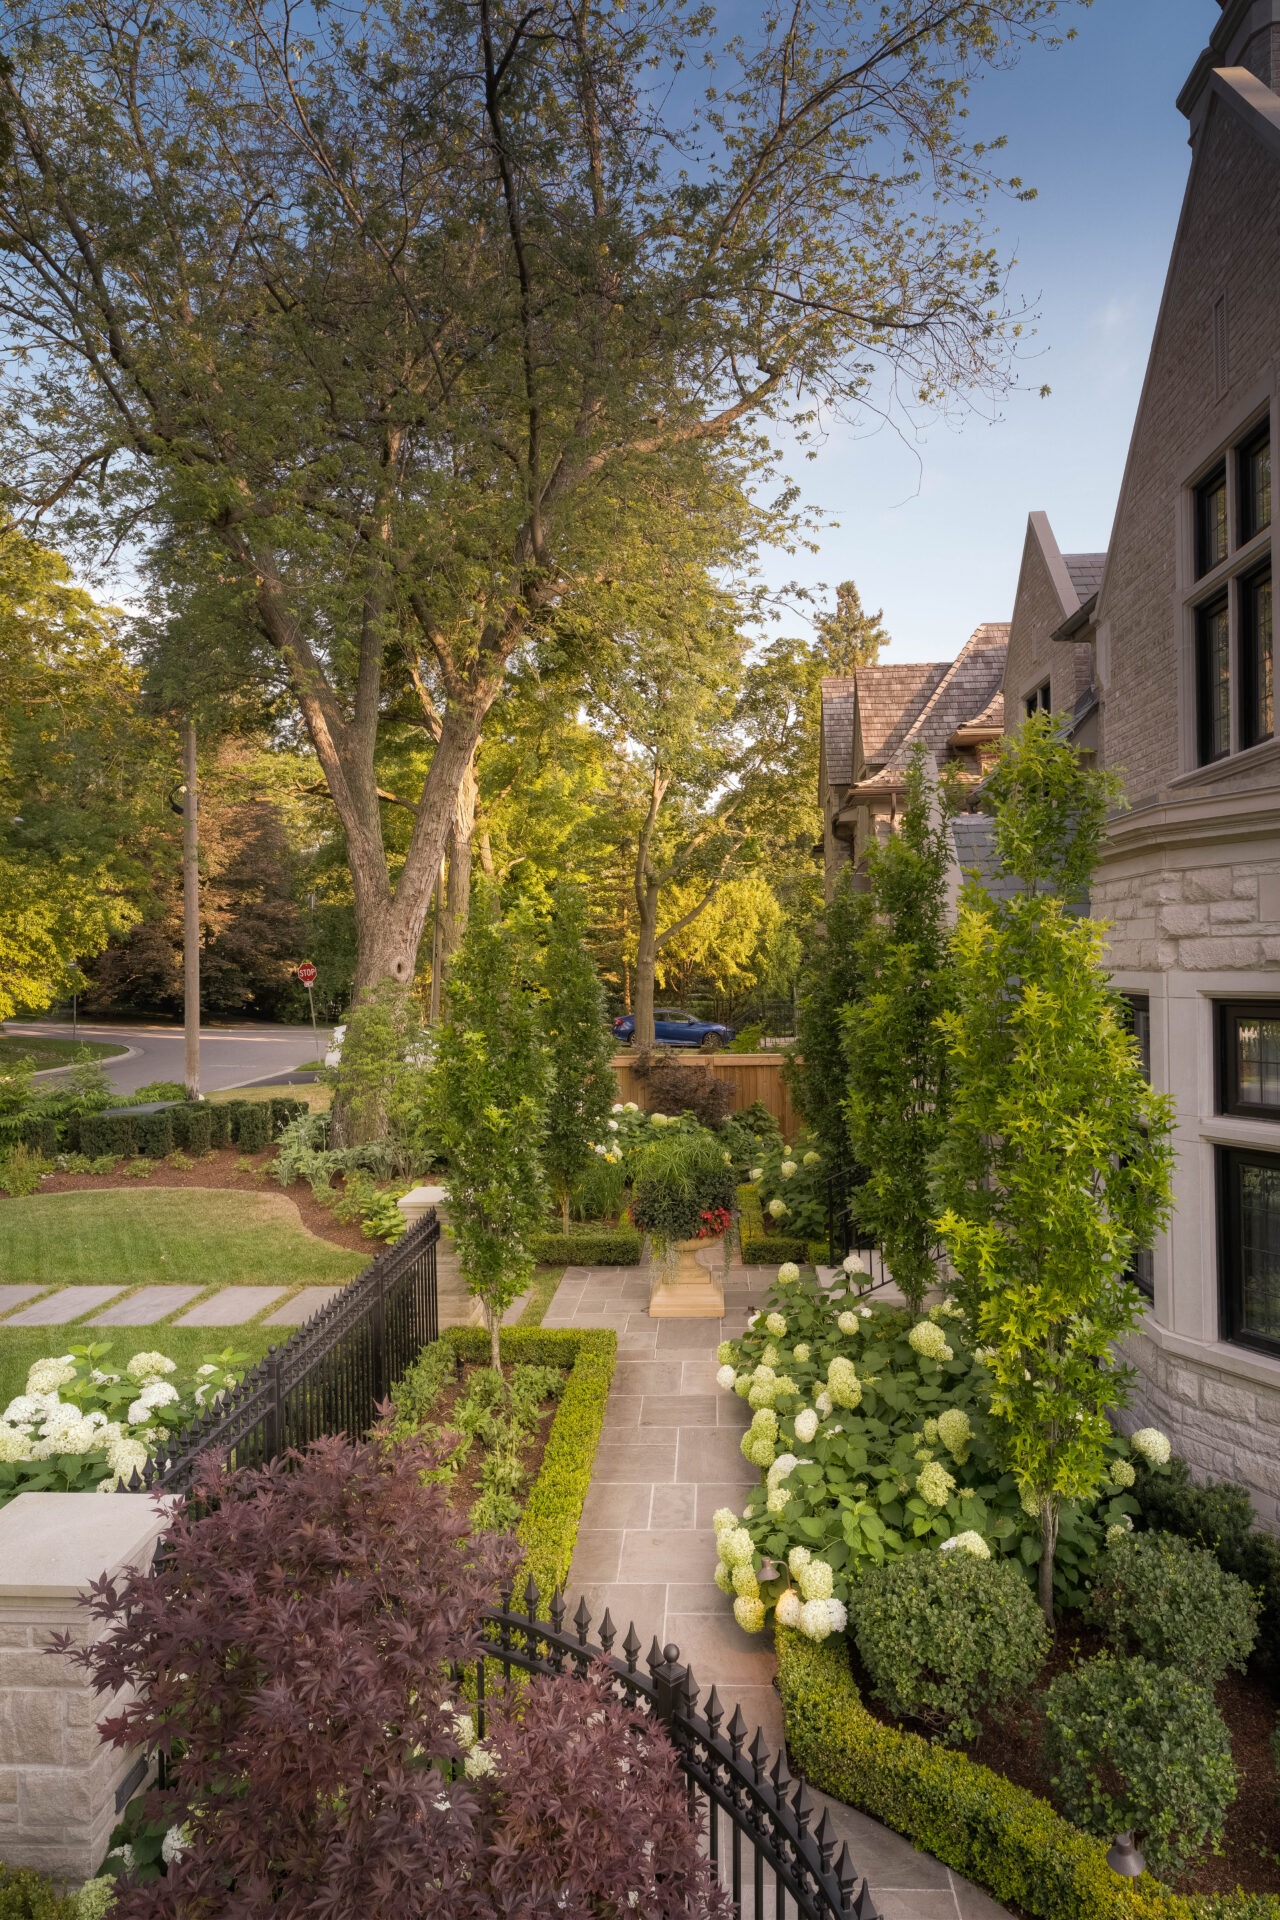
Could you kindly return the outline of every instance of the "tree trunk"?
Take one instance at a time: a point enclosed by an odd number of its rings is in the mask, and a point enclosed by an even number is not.
[[[655,1037],[654,1008],[659,888],[649,877],[637,886],[639,918],[639,928],[634,979],[634,1041],[637,1048],[653,1046]]]
[[[187,719],[184,729],[183,855],[184,932],[183,949],[184,997],[184,1080],[187,1100],[200,1100],[200,946],[198,802],[196,735],[193,720]]]
[[[500,1336],[501,1314],[487,1301],[483,1301],[484,1324],[489,1333],[490,1341],[490,1363],[494,1370],[501,1371]]]
[[[442,1009],[441,978],[442,974],[442,908],[443,874],[437,878],[434,894],[433,927],[431,959],[431,975],[428,1022],[431,1027],[439,1026]]]
[[[1051,1497],[1042,1501],[1040,1515],[1042,1550],[1038,1573],[1038,1588],[1040,1605],[1050,1634],[1054,1633],[1053,1581],[1059,1518],[1058,1504]]]
[[[454,817],[448,840],[448,879],[442,938],[442,979],[446,978],[450,963],[460,947],[465,933],[470,901],[474,827],[478,788],[473,757],[459,788]]]

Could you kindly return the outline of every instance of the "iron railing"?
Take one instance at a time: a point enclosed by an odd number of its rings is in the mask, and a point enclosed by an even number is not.
[[[345,1432],[353,1437],[369,1430],[377,1406],[425,1346],[439,1337],[436,1262],[440,1225],[433,1209],[411,1226],[399,1242],[385,1249],[372,1263],[280,1347],[274,1348],[209,1410],[176,1435],[168,1449],[162,1446],[121,1490],[183,1492],[191,1487],[201,1455],[219,1453],[229,1467],[260,1466],[290,1449],[302,1449],[318,1437]]]
[[[851,1252],[858,1255],[865,1270],[865,1278],[861,1280],[853,1276],[857,1292],[862,1296],[878,1291],[892,1283],[892,1276],[885,1264],[884,1256],[871,1237],[858,1226],[855,1200],[858,1184],[851,1172],[845,1168],[833,1174],[826,1180],[828,1250],[831,1264],[839,1266]],[[934,1251],[935,1264],[941,1266],[946,1251],[939,1245]]]
[[[641,1642],[632,1622],[615,1656],[617,1631],[607,1608],[599,1624],[599,1644],[587,1638],[593,1617],[582,1599],[566,1632],[566,1603],[558,1590],[551,1599],[548,1619],[537,1618],[539,1594],[531,1578],[523,1595],[524,1611],[514,1608],[511,1590],[484,1617],[484,1656],[455,1676],[474,1702],[477,1730],[483,1738],[486,1712],[486,1662],[496,1662],[508,1682],[514,1670],[532,1674],[587,1673],[603,1664],[618,1696],[634,1709],[653,1715],[673,1743],[694,1812],[701,1814],[707,1857],[742,1920],[881,1920],[868,1884],[854,1866],[846,1841],[838,1848],[827,1809],[813,1827],[814,1802],[803,1781],[792,1780],[782,1751],[772,1761],[759,1728],[748,1745],[746,1723],[737,1705],[727,1723],[714,1685],[699,1711],[699,1687],[674,1644],[661,1648],[655,1636],[641,1671]]]

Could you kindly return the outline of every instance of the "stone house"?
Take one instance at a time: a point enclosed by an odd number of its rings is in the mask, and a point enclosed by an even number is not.
[[[1003,687],[1004,710],[1011,728],[1025,715],[1040,710],[1072,714],[1074,736],[1081,748],[1096,750],[1098,702],[1090,616],[1095,604],[1107,555],[1103,553],[1062,554],[1045,513],[1030,513],[1011,620]]]
[[[1280,743],[1274,722],[1271,467],[1280,372],[1280,0],[1220,0],[1221,13],[1178,103],[1190,123],[1190,173],[1097,599],[1082,597],[1090,579],[1071,579],[1078,605],[1070,609],[1043,525],[1028,530],[1028,560],[1055,581],[1063,614],[1045,646],[1043,629],[1057,611],[1041,581],[1036,654],[1014,623],[1005,693],[1020,698],[1038,657],[1060,708],[1059,670],[1078,703],[1087,660],[1097,661],[1093,747],[1122,778],[1129,807],[1113,820],[1093,895],[1093,912],[1111,922],[1114,984],[1129,997],[1154,1082],[1176,1105],[1176,1214],[1142,1274],[1152,1306],[1127,1355],[1139,1373],[1136,1420],[1164,1426],[1196,1470],[1245,1482],[1265,1523],[1280,1526]]]

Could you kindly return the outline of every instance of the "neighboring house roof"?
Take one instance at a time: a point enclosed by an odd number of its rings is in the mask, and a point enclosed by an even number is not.
[[[877,768],[891,757],[950,668],[947,662],[915,662],[862,668],[857,675],[859,732],[863,761],[866,767]]]
[[[985,713],[1000,690],[1008,645],[1009,623],[988,623],[976,629],[955,661],[947,666],[913,721],[898,732],[880,769],[859,783],[858,791],[901,786],[911,754],[917,743],[923,743],[940,762],[954,733],[974,715]]]
[[[975,813],[961,813],[952,820],[952,835],[957,865],[966,877],[974,873],[993,899],[1009,899],[1017,896],[1020,889],[1017,881],[1001,872],[995,846],[994,821],[990,815]]]
[[[1004,724],[1004,697],[1002,689],[998,689],[982,711],[961,723],[957,730],[958,733],[986,731],[998,733],[1003,732]]]
[[[856,681],[854,676],[825,676],[821,683],[822,743],[826,782],[829,786],[846,787],[852,779],[854,719],[856,704]]]
[[[1107,557],[1105,552],[1080,554],[1067,554],[1062,557],[1079,602],[1083,603],[1095,595],[1100,587]]]

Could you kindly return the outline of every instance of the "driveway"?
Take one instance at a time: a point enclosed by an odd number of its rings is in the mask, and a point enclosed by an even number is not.
[[[273,1079],[318,1056],[311,1025],[288,1026],[265,1024],[204,1026],[201,1030],[201,1085],[204,1092]],[[96,1022],[80,1020],[77,1033],[84,1040],[115,1042],[135,1050],[130,1054],[101,1062],[114,1087],[123,1095],[156,1080],[183,1080],[184,1042],[182,1025],[170,1022]],[[70,1022],[10,1021],[2,1029],[7,1034],[72,1038]],[[329,1043],[331,1028],[322,1025],[319,1029],[321,1057]],[[41,1078],[41,1085],[55,1085],[62,1070]]]

